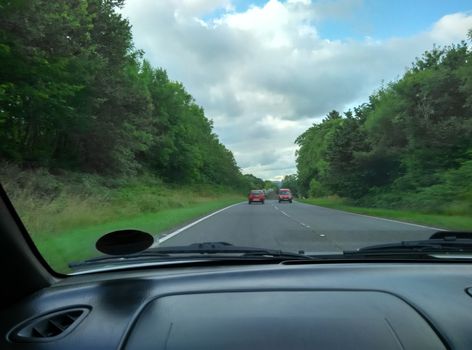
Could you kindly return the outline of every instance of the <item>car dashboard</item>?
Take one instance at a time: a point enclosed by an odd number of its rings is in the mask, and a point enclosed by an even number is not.
[[[3,311],[0,320],[0,349],[286,349],[472,349],[472,297],[467,293],[472,284],[472,267],[464,263],[384,263],[380,262],[316,263],[289,263],[260,265],[150,268],[79,275],[68,277],[47,288],[41,290]]]

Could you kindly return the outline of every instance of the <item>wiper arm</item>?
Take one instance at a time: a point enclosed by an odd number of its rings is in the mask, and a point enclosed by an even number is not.
[[[157,252],[163,254],[202,254],[206,255],[215,254],[240,254],[245,257],[252,256],[260,256],[288,258],[303,259],[311,259],[311,257],[303,254],[272,249],[251,247],[233,246],[232,244],[224,242],[206,242],[202,243],[197,243],[186,246],[162,247],[155,248],[149,251],[150,253]]]
[[[447,242],[440,240],[423,240],[421,241],[404,241],[397,243],[385,244],[365,247],[358,250],[360,252],[378,252],[383,251],[390,252],[394,251],[403,252],[411,251],[418,252],[437,252],[435,251],[444,252],[448,251],[457,252],[472,252],[472,239],[467,242],[462,241],[460,242]]]
[[[152,248],[136,254],[132,254],[115,256],[102,256],[78,262],[73,262],[69,263],[69,267],[74,268],[105,263],[123,263],[147,261],[158,259],[167,260],[203,258],[209,259],[213,258],[218,259],[225,259],[232,258],[245,259],[252,258],[277,260],[312,259],[315,258],[302,254],[262,248],[248,247],[238,247],[225,242],[206,242],[204,243],[197,243],[186,246],[177,246]]]
[[[458,238],[455,232],[444,232],[433,234],[432,238],[427,240],[405,241],[385,244],[375,245],[364,247],[354,251],[346,251],[345,254],[374,254],[409,253],[422,253],[426,254],[433,253],[472,253],[472,238],[460,238],[463,237],[469,237],[470,234],[465,232]]]
[[[156,258],[164,258],[169,257],[169,255],[160,253],[149,254],[143,253],[123,255],[114,256],[116,255],[108,256],[101,256],[81,261],[75,262],[69,262],[68,265],[71,268],[75,268],[88,265],[92,265],[110,262],[111,263],[134,260],[142,260],[151,258],[155,259]]]

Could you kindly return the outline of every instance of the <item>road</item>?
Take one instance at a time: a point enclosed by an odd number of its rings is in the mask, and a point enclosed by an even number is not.
[[[226,209],[176,233],[169,235],[160,240],[159,246],[165,246],[186,245],[198,242],[223,241],[234,245],[278,249],[289,251],[322,252],[338,252],[344,250],[356,249],[364,246],[404,240],[427,239],[436,229],[384,219],[350,213],[296,202],[291,203],[282,203],[266,200],[265,205],[241,203]]]

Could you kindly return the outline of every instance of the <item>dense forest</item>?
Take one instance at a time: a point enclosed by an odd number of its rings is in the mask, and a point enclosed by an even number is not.
[[[164,69],[152,67],[143,57],[143,53],[133,46],[130,23],[116,11],[123,6],[123,0],[52,1],[42,0],[0,0],[0,41],[0,161],[29,169],[45,168],[52,173],[63,171],[90,173],[107,177],[132,176],[142,173],[150,173],[167,182],[186,184],[215,184],[240,188],[249,186],[248,179],[241,174],[232,153],[220,143],[202,109],[180,83],[171,80]]]
[[[446,47],[435,47],[416,60],[401,78],[384,86],[369,97],[368,102],[344,113],[333,110],[321,122],[314,125],[297,138],[296,143],[300,147],[297,153],[297,185],[302,195],[316,197],[335,195],[348,199],[356,204],[375,207],[412,209],[423,211],[465,214],[472,213],[472,51],[466,42]],[[468,36],[472,40],[472,30]]]

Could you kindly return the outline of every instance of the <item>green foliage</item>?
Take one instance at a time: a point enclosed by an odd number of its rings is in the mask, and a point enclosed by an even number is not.
[[[71,170],[116,177],[140,174],[150,171],[168,182],[184,184],[199,183],[218,184],[243,189],[246,184],[231,152],[221,144],[212,130],[212,123],[181,84],[170,80],[165,70],[153,68],[133,46],[130,23],[116,10],[123,5],[123,0],[50,1],[42,0],[0,1],[1,19],[0,26],[0,160],[8,160],[29,168],[45,167],[56,170]]]
[[[254,189],[263,189],[264,187],[264,180],[258,178],[251,174],[246,174],[242,176],[247,187],[245,187],[246,191],[247,192]]]
[[[293,195],[297,197],[299,196],[299,190],[298,179],[296,174],[290,174],[292,175],[287,175],[283,178],[281,186],[281,188],[286,188],[290,189]]]
[[[327,170],[326,152],[327,148],[333,137],[335,130],[342,122],[341,115],[336,111],[331,111],[321,124],[315,124],[296,139],[296,144],[300,147],[296,154],[297,156],[296,163],[297,161],[298,178],[300,195],[307,196],[310,182],[312,178],[325,178]]]
[[[263,189],[266,190],[270,190],[274,191],[278,190],[278,188],[277,184],[269,180],[265,180],[264,183]]]
[[[322,197],[328,194],[322,185],[316,178],[312,178],[309,185],[309,191],[308,193],[309,197]]]
[[[297,153],[298,183],[302,194],[314,197],[336,195],[355,201],[359,205],[388,208],[405,208],[419,211],[458,214],[472,213],[472,205],[470,172],[472,159],[472,53],[466,42],[425,52],[399,80],[391,83],[370,96],[369,101],[342,116],[336,112],[332,112],[319,124],[315,124],[295,141],[300,147]]]

